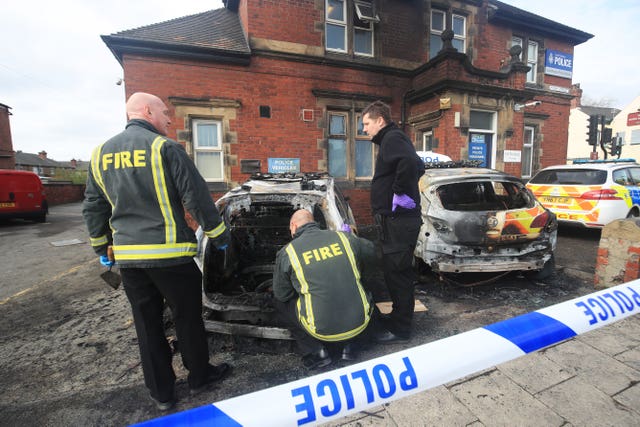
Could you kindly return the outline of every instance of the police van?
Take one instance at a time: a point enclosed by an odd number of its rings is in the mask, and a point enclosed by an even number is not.
[[[599,229],[615,220],[640,216],[640,165],[633,159],[617,159],[613,160],[576,160],[570,165],[551,166],[541,170],[528,181],[527,186],[543,205],[555,213],[559,222],[565,224],[572,224],[589,228]]]

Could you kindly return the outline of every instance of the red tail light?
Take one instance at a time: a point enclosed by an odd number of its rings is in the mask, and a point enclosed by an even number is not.
[[[530,228],[544,228],[547,223],[549,219],[549,213],[546,211],[536,217],[532,222],[530,226]]]
[[[617,191],[612,189],[601,189],[599,190],[587,191],[580,196],[581,199],[594,200],[621,200],[622,198],[616,195]]]

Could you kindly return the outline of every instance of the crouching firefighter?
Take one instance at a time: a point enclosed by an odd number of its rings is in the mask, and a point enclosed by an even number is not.
[[[273,289],[280,318],[288,325],[301,353],[304,366],[309,369],[322,368],[332,363],[332,356],[347,360],[355,360],[358,340],[366,329],[371,320],[373,305],[370,294],[364,288],[361,277],[366,270],[370,270],[375,257],[374,243],[342,231],[321,230],[308,210],[300,209],[292,215],[289,226],[293,240],[277,253],[273,282]]]

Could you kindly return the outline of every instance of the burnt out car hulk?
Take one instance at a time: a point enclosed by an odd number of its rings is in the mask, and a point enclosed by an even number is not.
[[[469,273],[467,277],[497,276],[510,271],[521,271],[535,279],[541,280],[551,275],[555,267],[554,253],[557,240],[557,221],[555,215],[543,206],[518,178],[497,170],[476,167],[476,162],[447,162],[443,163],[426,163],[427,169],[419,182],[421,197],[423,223],[415,251],[415,256],[434,272],[446,278],[456,278]]]
[[[225,251],[216,250],[199,228],[197,233],[199,246],[196,261],[203,274],[203,303],[205,307],[205,326],[208,331],[266,338],[289,339],[290,335],[286,328],[279,327],[272,304],[271,286],[275,260],[277,251],[291,241],[289,221],[292,214],[299,209],[309,210],[321,229],[357,231],[351,209],[330,175],[326,173],[276,174],[253,174],[243,185],[229,191],[216,202],[219,211],[231,233],[231,242]]]

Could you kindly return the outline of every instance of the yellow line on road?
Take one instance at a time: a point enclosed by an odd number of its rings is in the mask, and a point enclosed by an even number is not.
[[[0,301],[0,305],[4,305],[11,300],[23,295],[33,290],[39,286],[48,282],[55,281],[65,276],[73,273],[77,271],[81,268],[87,265],[91,264],[96,263],[96,259],[92,259],[84,263],[76,266],[75,266],[64,272],[60,273],[55,276],[37,284],[37,285],[31,287],[20,291],[13,295]]]

